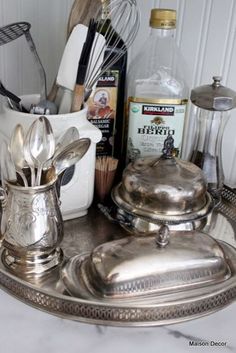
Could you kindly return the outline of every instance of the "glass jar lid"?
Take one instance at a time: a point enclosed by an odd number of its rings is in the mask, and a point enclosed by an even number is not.
[[[193,104],[199,107],[207,110],[218,111],[225,111],[230,110],[236,107],[236,92],[229,88],[222,86],[220,82],[222,78],[219,76],[213,76],[213,83],[209,85],[205,85],[194,88],[191,92],[191,96],[190,98]]]

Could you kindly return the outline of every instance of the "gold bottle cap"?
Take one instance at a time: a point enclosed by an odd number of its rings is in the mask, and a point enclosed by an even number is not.
[[[150,25],[153,28],[158,28],[169,29],[176,28],[176,11],[171,9],[159,9],[156,8],[151,10]]]

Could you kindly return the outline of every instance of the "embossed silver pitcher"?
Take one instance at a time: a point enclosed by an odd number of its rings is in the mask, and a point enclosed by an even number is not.
[[[6,181],[6,190],[0,188],[0,195],[3,211],[1,227],[3,239],[3,247],[2,260],[5,266],[22,277],[33,275],[40,275],[59,264],[63,257],[62,252],[59,246],[63,236],[63,224],[56,187],[56,176],[47,184],[35,187],[22,187]]]

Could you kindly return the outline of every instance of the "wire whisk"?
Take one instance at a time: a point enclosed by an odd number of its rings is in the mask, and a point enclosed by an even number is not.
[[[100,77],[116,63],[126,52],[133,42],[138,32],[140,21],[140,15],[136,0],[101,0],[102,6],[97,15],[97,32],[104,35],[106,39],[106,44],[97,49],[97,43],[95,38],[88,65],[87,75],[85,79],[85,101],[88,99],[92,91],[92,89]],[[100,58],[104,55],[104,49],[107,49],[101,66],[96,67],[96,64]],[[91,68],[92,64],[96,69]],[[95,46],[96,48],[96,55],[95,52]]]

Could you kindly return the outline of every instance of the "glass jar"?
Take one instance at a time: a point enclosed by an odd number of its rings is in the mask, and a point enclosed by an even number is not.
[[[208,189],[214,197],[219,198],[224,182],[224,176],[222,162],[222,140],[224,129],[229,117],[229,111],[236,107],[236,92],[220,84],[221,78],[222,77],[214,76],[212,85],[206,85],[193,89],[191,93],[191,102],[198,107],[197,116],[197,130],[195,143],[191,157],[191,161],[201,168],[204,172],[206,179],[207,179]]]

